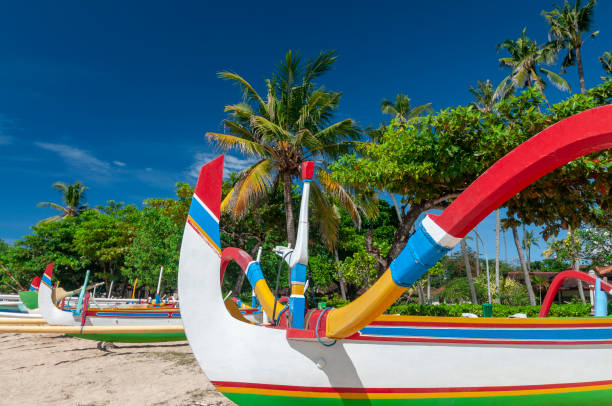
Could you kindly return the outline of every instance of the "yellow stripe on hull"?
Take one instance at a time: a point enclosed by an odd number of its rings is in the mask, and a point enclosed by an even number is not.
[[[612,389],[612,385],[588,385],[590,386],[570,387],[540,389],[485,391],[445,392],[390,393],[378,393],[374,392],[360,393],[336,391],[324,392],[299,391],[287,390],[219,386],[216,388],[223,393],[236,393],[258,395],[292,397],[321,398],[350,399],[425,399],[448,398],[489,397],[518,396],[552,394],[571,393]]]

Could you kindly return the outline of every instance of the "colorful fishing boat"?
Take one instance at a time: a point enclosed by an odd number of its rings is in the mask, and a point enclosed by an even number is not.
[[[38,294],[38,307],[41,315],[49,325],[72,326],[114,326],[119,327],[136,326],[140,327],[161,326],[174,326],[182,324],[180,309],[176,307],[116,308],[88,308],[87,295],[83,295],[84,301],[79,301],[74,310],[65,310],[58,307],[53,299],[53,288],[51,282],[53,275],[53,264],[49,264],[46,268]],[[184,333],[171,332],[157,333],[138,333],[99,334],[70,334],[76,337],[99,341],[116,342],[147,342],[178,341],[185,340]]]
[[[612,104],[581,113],[553,125],[512,151],[483,174],[439,216],[427,214],[402,252],[378,281],[359,298],[343,308],[305,311],[303,294],[307,261],[308,211],[308,185],[312,175],[312,166],[302,166],[304,185],[296,248],[278,250],[290,254],[292,293],[288,307],[278,304],[263,277],[259,263],[239,248],[221,249],[219,227],[223,156],[202,167],[195,190],[182,242],[179,270],[179,292],[186,335],[200,365],[217,389],[239,405],[384,405],[399,404],[434,405],[543,405],[608,404],[612,402],[612,319],[607,317],[587,318],[486,319],[394,316],[381,314],[406,290],[485,217],[519,191],[549,172],[582,155],[612,147]],[[222,300],[219,278],[229,261],[236,261],[246,274],[270,320],[278,322],[270,326],[247,323],[227,311]],[[605,300],[608,293],[596,282]]]

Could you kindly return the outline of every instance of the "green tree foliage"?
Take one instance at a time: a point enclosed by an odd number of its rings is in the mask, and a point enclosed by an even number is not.
[[[602,56],[599,59],[601,63],[603,69],[606,74],[612,74],[612,51],[607,51],[609,52],[604,52]]]
[[[88,264],[94,272],[93,277],[108,281],[118,278],[120,269],[124,264],[125,255],[132,245],[132,241],[136,232],[138,218],[141,214],[135,206],[116,206],[112,204],[101,209],[105,212],[88,211],[82,215],[80,223],[74,235],[74,247],[76,251]]]
[[[164,265],[163,286],[167,289],[173,290],[177,282],[179,253],[184,224],[179,225],[173,222],[172,218],[165,215],[162,208],[144,207],[135,224],[136,230],[132,243],[127,249],[125,256],[125,264],[121,272],[128,280],[133,281],[138,278],[141,285],[154,292],[157,285],[159,268]]]

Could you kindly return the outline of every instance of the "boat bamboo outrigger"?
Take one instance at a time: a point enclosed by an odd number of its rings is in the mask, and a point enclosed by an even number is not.
[[[100,327],[104,326],[121,327],[134,327],[138,328],[151,327],[176,326],[182,325],[180,309],[176,307],[120,308],[89,308],[89,294],[85,294],[85,289],[81,290],[79,300],[74,310],[64,310],[57,307],[51,282],[53,274],[53,264],[49,264],[46,268],[38,294],[38,303],[41,316],[46,320],[49,325],[71,326],[84,327],[89,326]],[[96,333],[88,334],[86,328],[81,334],[70,334],[77,337],[100,341],[115,342],[147,342],[178,341],[186,339],[183,332],[132,332],[126,333],[118,332]]]
[[[425,217],[403,251],[382,276],[367,292],[344,308],[302,311],[304,271],[302,267],[307,245],[295,249],[296,258],[289,258],[291,266],[292,299],[287,309],[277,304],[263,277],[259,263],[239,248],[220,249],[219,227],[223,156],[202,167],[195,190],[182,242],[179,270],[179,291],[186,334],[197,360],[217,389],[238,404],[345,405],[411,404],[424,405],[525,405],[548,404],[563,405],[608,403],[612,397],[612,319],[605,317],[592,318],[480,319],[445,317],[407,317],[382,314],[400,295],[464,237],[481,220],[515,194],[549,172],[582,155],[612,147],[612,104],[580,113],[551,126],[512,151],[483,174],[439,216],[430,214]],[[269,320],[279,321],[277,326],[252,325],[229,313],[223,303],[219,281],[220,271],[233,259],[245,272]],[[307,232],[308,199],[302,199],[299,236]],[[303,176],[307,183],[310,169],[304,167]]]

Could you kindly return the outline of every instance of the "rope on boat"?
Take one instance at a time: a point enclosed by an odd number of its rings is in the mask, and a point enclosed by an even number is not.
[[[337,340],[335,340],[331,343],[325,343],[321,338],[319,334],[319,327],[320,321],[323,315],[329,310],[334,309],[332,308],[325,308],[319,315],[317,319],[315,330],[316,337],[320,344],[321,344],[326,347],[330,347],[336,344]]]

